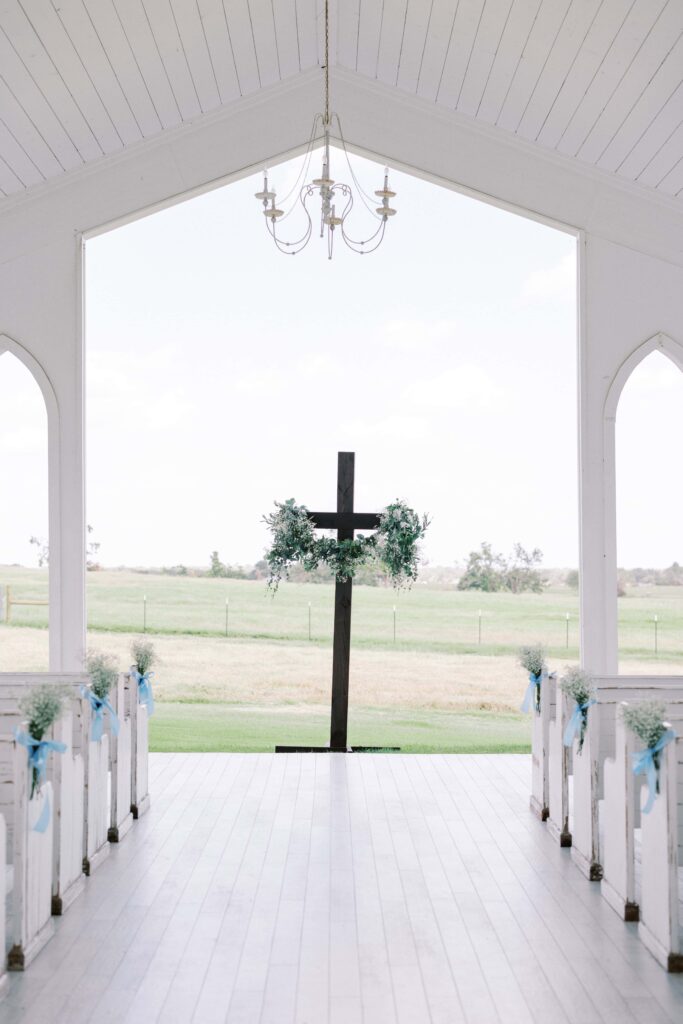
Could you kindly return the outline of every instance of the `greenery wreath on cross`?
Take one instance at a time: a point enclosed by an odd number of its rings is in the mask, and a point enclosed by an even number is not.
[[[357,570],[373,559],[380,562],[396,588],[410,587],[417,577],[419,565],[419,542],[424,535],[429,524],[428,516],[420,516],[404,502],[398,500],[381,510],[379,528],[369,536],[360,533],[352,539],[340,541],[336,538],[316,536],[315,529],[306,506],[296,504],[293,498],[282,503],[275,502],[276,510],[263,518],[273,537],[271,546],[265,555],[269,568],[268,586],[275,591],[282,579],[288,578],[290,567],[299,561],[306,571],[312,571],[322,563],[329,566],[337,581],[343,582],[354,577]]]

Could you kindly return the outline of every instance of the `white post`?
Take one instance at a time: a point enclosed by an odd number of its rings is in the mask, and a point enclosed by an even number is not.
[[[604,380],[597,371],[595,353],[604,341],[597,332],[592,317],[593,289],[599,287],[598,282],[589,281],[590,265],[590,249],[584,236],[579,243],[578,295],[579,299],[579,427],[580,617],[581,659],[585,668],[596,675],[611,675],[617,672],[618,662],[616,544],[616,517],[614,420],[606,429],[604,423]]]

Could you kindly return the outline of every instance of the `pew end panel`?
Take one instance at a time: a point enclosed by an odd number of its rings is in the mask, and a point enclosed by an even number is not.
[[[636,802],[639,797],[640,787],[632,769],[632,757],[636,748],[636,739],[624,724],[618,711],[616,716],[614,757],[604,760],[604,784],[602,857],[603,877],[601,883],[601,894],[606,901],[624,921],[634,922],[639,920],[639,908],[636,895],[635,853]]]
[[[548,830],[561,847],[571,847],[572,843],[569,815],[569,777],[571,770],[572,751],[563,745],[564,732],[570,716],[567,698],[555,683],[555,701],[550,708],[548,748],[549,752],[548,773],[549,810],[547,821]]]
[[[556,699],[557,688],[555,676],[551,676],[541,679],[541,708],[539,714],[532,708],[532,791],[530,801],[531,811],[542,821],[546,821],[549,813],[549,785],[548,776],[549,754],[549,726]]]
[[[679,868],[683,863],[681,825],[683,818],[683,738],[677,737],[664,748],[661,759],[659,781],[660,791],[649,814],[642,814],[642,843],[641,914],[639,926],[639,937],[658,962],[670,972],[683,973],[683,953],[679,912]],[[644,788],[641,798],[644,804],[648,794]]]
[[[118,678],[116,686],[109,695],[119,720],[119,733],[115,737],[110,731],[111,809],[108,832],[109,842],[120,842],[131,828],[134,819],[132,809],[132,784],[133,702],[135,682],[128,673],[121,673]]]
[[[39,819],[47,801],[53,806],[53,787],[50,781],[44,782],[40,790],[31,798],[32,772],[29,768],[27,750],[10,736],[2,735],[0,739],[0,811],[7,821],[7,863],[12,865],[12,884],[9,919],[7,923],[7,968],[11,971],[23,971],[38,954],[55,932],[52,914],[52,884],[54,821],[54,809],[44,832],[36,832],[33,827]]]
[[[131,811],[134,819],[139,819],[150,807],[149,785],[149,770],[148,766],[149,752],[149,719],[147,706],[140,703],[135,679],[131,676],[132,698],[131,702],[132,716],[132,756]]]

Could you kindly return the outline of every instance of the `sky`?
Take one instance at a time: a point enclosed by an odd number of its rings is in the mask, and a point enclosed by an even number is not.
[[[423,553],[431,565],[454,565],[485,540],[507,552],[516,541],[543,549],[546,566],[574,566],[577,558],[575,240],[572,236],[393,170],[397,212],[377,253],[360,257],[339,246],[331,262],[317,238],[296,258],[276,252],[255,198],[262,176],[252,176],[100,236],[87,243],[87,513],[105,565],[206,565],[215,548],[225,562],[251,564],[262,556],[268,538],[261,516],[289,496],[318,510],[335,508],[337,450],[356,451],[356,509],[374,512],[399,496],[432,518]],[[672,424],[680,425],[681,387],[674,368],[651,359],[625,391],[618,422],[637,451],[619,462],[620,496],[629,509],[620,518],[620,562],[664,566],[683,553],[676,550],[681,492],[661,467],[670,464]],[[29,536],[47,536],[45,418],[42,400],[26,371],[6,355],[0,362],[0,472],[14,501],[2,505],[0,562],[36,563]],[[354,171],[368,192],[381,185],[382,167],[354,156]],[[295,180],[301,159],[271,168],[271,182],[282,196]],[[358,203],[352,218],[360,238],[367,232],[368,216]],[[342,154],[332,155],[337,180],[348,180]],[[646,529],[656,507],[658,531]],[[653,496],[667,493],[666,510]]]

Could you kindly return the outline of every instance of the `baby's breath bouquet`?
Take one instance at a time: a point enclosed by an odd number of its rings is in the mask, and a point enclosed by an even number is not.
[[[353,578],[358,569],[375,559],[385,570],[396,588],[409,587],[417,577],[419,565],[419,542],[425,533],[429,524],[428,516],[421,517],[404,502],[398,499],[380,512],[378,530],[368,536],[360,533],[353,538],[341,540],[332,537],[316,536],[313,522],[306,506],[296,504],[294,498],[281,503],[275,501],[275,511],[263,518],[272,535],[272,543],[265,556],[270,570],[268,585],[274,592],[282,580],[287,578],[291,565],[299,561],[308,572],[323,564],[329,565],[337,581],[343,582]]]
[[[571,746],[574,738],[579,732],[578,753],[582,752],[588,720],[588,711],[590,706],[596,703],[594,696],[594,681],[591,675],[578,667],[568,667],[560,683],[560,687],[564,694],[575,702],[575,709],[564,733],[564,742],[565,746]]]
[[[90,686],[93,693],[102,701],[107,698],[117,679],[118,671],[115,661],[111,656],[100,652],[92,651],[87,654],[86,663],[87,671],[90,677]]]
[[[87,670],[90,677],[90,688],[83,687],[81,691],[84,698],[89,701],[92,711],[92,720],[91,739],[97,743],[103,737],[104,725],[103,715],[106,710],[110,719],[112,735],[117,735],[119,731],[119,722],[114,708],[109,700],[109,693],[116,682],[118,671],[114,658],[101,652],[92,651],[87,654],[86,662]]]
[[[157,660],[156,653],[153,644],[148,640],[141,638],[136,638],[131,645],[131,653],[135,667],[141,676],[146,676]]]
[[[667,730],[665,723],[666,705],[662,702],[654,700],[646,700],[632,704],[623,704],[622,709],[622,716],[624,723],[644,744],[646,748],[654,748]]]
[[[151,683],[151,677],[154,673],[150,671],[157,659],[155,650],[151,642],[143,638],[136,638],[131,645],[131,653],[133,660],[131,668],[131,675],[136,679],[138,686],[138,698],[139,702],[146,705],[148,715],[152,715],[154,711],[154,702]]]
[[[535,707],[536,713],[540,713],[541,707],[541,683],[543,678],[547,673],[547,667],[545,659],[545,649],[539,644],[520,647],[518,659],[520,664],[529,674],[529,684],[520,710],[526,712],[530,709],[532,698],[535,698]]]
[[[633,770],[635,774],[643,774],[647,776],[649,787],[649,797],[643,809],[643,813],[649,813],[660,790],[659,778],[661,753],[666,744],[674,738],[674,732],[665,721],[666,704],[655,700],[646,700],[633,704],[623,704],[621,710],[624,723],[644,744],[645,749],[634,756]]]
[[[29,753],[29,764],[32,770],[31,799],[45,776],[47,754],[50,749],[63,752],[66,748],[63,744],[45,740],[45,735],[62,714],[68,694],[64,688],[49,684],[43,684],[31,688],[19,701],[19,710],[27,721],[28,734],[17,730],[15,734],[17,741],[26,747]]]
[[[61,687],[49,684],[41,684],[31,688],[19,702],[19,709],[27,721],[29,735],[34,739],[40,741],[63,712],[67,692]]]

